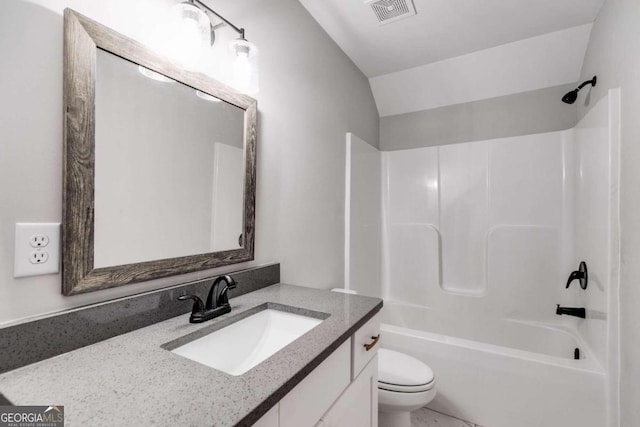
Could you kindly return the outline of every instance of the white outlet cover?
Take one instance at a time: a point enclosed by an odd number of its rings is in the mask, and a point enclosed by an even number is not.
[[[15,228],[14,277],[24,277],[58,273],[60,270],[60,223],[16,223]],[[36,249],[39,251],[44,251],[49,255],[45,262],[37,263],[33,263],[29,260],[35,250],[30,241],[35,235],[48,237],[48,242],[46,246]]]

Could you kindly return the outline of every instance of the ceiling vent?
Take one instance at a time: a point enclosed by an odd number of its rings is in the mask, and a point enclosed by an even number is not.
[[[380,24],[385,24],[399,20],[408,17],[416,15],[415,5],[414,7],[412,0],[365,0],[365,4],[369,4],[376,16]]]

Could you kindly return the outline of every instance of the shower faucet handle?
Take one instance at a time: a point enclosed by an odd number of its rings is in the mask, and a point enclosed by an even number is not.
[[[571,273],[566,284],[566,288],[569,288],[570,284],[575,280],[579,280],[580,286],[583,290],[587,289],[588,279],[588,272],[586,263],[583,261],[581,261],[578,270]]]

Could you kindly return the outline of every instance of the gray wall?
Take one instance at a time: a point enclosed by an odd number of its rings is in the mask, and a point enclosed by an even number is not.
[[[508,137],[564,130],[574,127],[577,122],[577,109],[575,105],[568,105],[561,102],[561,97],[567,92],[575,88],[575,84],[569,84],[483,100],[380,118],[380,145],[383,150],[397,150]]]
[[[621,244],[620,299],[620,380],[621,426],[640,426],[640,326],[640,196],[638,192],[640,185],[640,62],[640,6],[637,0],[607,0],[594,24],[582,72],[582,80],[590,79],[594,74],[598,76],[598,85],[587,94],[580,94],[579,116],[584,116],[589,109],[612,88],[621,87],[622,106],[620,188]]]
[[[59,2],[15,0],[3,3],[0,15],[0,94],[0,289],[0,323],[16,321],[26,317],[75,307],[166,286],[174,283],[272,261],[282,261],[282,281],[320,288],[339,286],[343,278],[343,264],[345,132],[352,131],[374,145],[378,144],[379,119],[368,81],[296,0],[239,0],[232,2],[218,0],[207,2],[234,22],[246,28],[248,38],[260,47],[260,71],[258,165],[256,261],[226,268],[71,297],[61,296],[60,275],[13,279],[14,223],[19,222],[57,222],[61,220],[62,142],[62,9],[68,6],[123,32],[149,19],[147,6],[158,8],[158,0],[116,0],[108,2],[69,0]]]

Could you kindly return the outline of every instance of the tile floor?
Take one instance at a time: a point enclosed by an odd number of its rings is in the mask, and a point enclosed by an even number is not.
[[[470,422],[465,421],[443,414],[424,408],[423,408],[411,413],[411,426],[414,427],[481,427]]]

